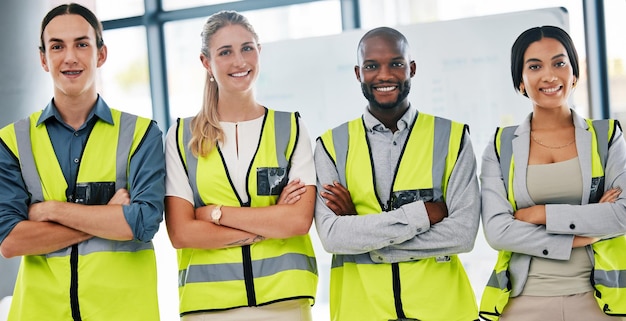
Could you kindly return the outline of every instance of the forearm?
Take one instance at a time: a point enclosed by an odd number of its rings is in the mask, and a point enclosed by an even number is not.
[[[267,238],[287,238],[306,234],[309,232],[313,218],[313,213],[315,205],[314,200],[316,192],[315,186],[308,185],[305,192],[300,195],[300,199],[295,204],[280,204],[264,207],[233,207],[221,206],[222,215],[220,221],[221,225],[244,231],[256,235],[261,235]],[[196,211],[202,211],[200,215],[196,214],[206,221],[210,221],[210,212],[214,206],[208,206]]]
[[[85,205],[66,202],[49,201],[32,205],[29,215],[38,217],[37,220],[45,222],[52,222],[95,236],[106,239],[121,241],[132,240],[133,236],[131,229],[124,216],[122,205]]]
[[[35,222],[26,220],[18,223],[0,245],[2,255],[7,258],[18,256],[47,254],[90,239],[92,236],[88,234],[65,226],[50,222]]]
[[[603,238],[610,236],[620,235],[626,233],[626,199],[622,197],[614,203],[601,203],[581,205],[558,205],[554,204],[546,205],[546,228],[549,233],[560,234],[570,234],[588,236],[595,236]]]
[[[183,248],[191,248],[216,249],[251,244],[265,239],[258,235],[235,229],[224,226],[219,226],[201,219],[196,219],[194,211],[193,205],[180,197],[168,196],[165,200],[165,216],[168,233],[173,246],[178,249]]]
[[[365,253],[392,245],[402,243],[429,229],[430,225],[422,202],[416,202],[404,205],[399,209],[378,214],[337,216],[324,204],[324,199],[318,196],[315,218],[316,226],[320,239],[326,251],[336,254],[358,254]]]
[[[192,219],[184,222],[178,221],[177,227],[169,228],[173,225],[168,223],[168,231],[173,247],[178,249],[183,248],[218,249],[251,244],[265,239],[264,237],[254,234],[224,226],[220,226],[200,220]]]

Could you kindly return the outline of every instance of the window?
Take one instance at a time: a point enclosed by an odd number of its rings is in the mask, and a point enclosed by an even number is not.
[[[135,16],[140,16],[144,14],[144,0],[108,0],[104,1],[94,0],[76,0],[71,2],[78,3],[92,10],[98,17],[102,21],[124,18]],[[63,4],[68,3],[68,1],[62,0],[50,0],[50,8]]]
[[[147,47],[144,27],[132,27],[130,28],[108,30],[103,33],[103,38],[108,50],[107,60],[100,69],[99,92],[110,107],[149,118],[152,118],[152,105],[150,92]]]
[[[200,110],[205,79],[205,71],[199,59],[201,43],[200,33],[208,16],[203,18],[170,22],[165,25],[165,34],[170,110],[171,118],[185,117],[194,115]],[[242,12],[248,19],[253,26],[260,39],[260,43],[265,43],[291,39],[337,34],[342,31],[339,1],[332,1],[319,1],[310,3],[259,10]],[[261,68],[263,68],[263,51],[261,57]],[[324,17],[325,23],[320,23],[320,17]]]
[[[608,77],[609,77],[609,99],[611,110],[611,117],[617,118],[622,124],[626,124],[626,42],[623,41],[623,30],[626,30],[626,22],[623,18],[624,13],[626,13],[626,2],[622,1],[604,1],[606,30]]]
[[[241,1],[242,0],[163,0],[162,6],[164,10],[173,10],[189,8],[201,6],[212,5],[226,3]]]

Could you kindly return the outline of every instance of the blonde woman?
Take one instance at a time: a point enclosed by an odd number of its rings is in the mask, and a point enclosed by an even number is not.
[[[182,320],[311,320],[310,308],[314,301],[317,283],[316,260],[308,233],[312,222],[315,200],[315,173],[309,136],[297,113],[278,112],[264,107],[256,101],[253,88],[259,73],[259,57],[261,49],[257,35],[245,17],[235,11],[221,11],[209,17],[203,28],[200,59],[207,72],[203,105],[197,116],[179,120],[169,131],[166,140],[166,222],[171,242],[178,251],[180,312]]]

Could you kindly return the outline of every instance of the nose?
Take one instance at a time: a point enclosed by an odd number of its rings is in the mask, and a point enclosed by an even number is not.
[[[234,66],[238,67],[242,67],[246,65],[246,62],[242,54],[241,53],[237,53],[236,52],[235,57],[233,62]]]
[[[383,65],[381,65],[378,70],[377,76],[378,80],[383,81],[388,81],[392,79],[393,77],[390,69],[389,66]]]
[[[545,71],[543,75],[542,74],[543,81],[550,82],[557,80],[557,76],[556,76],[554,71],[553,68],[552,68],[548,67],[550,68],[545,68],[544,71]]]
[[[67,48],[65,56],[65,64],[67,64],[72,65],[77,63],[77,57],[75,49],[76,48],[70,47]]]

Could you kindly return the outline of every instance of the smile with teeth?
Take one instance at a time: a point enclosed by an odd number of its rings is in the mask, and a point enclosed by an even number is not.
[[[373,88],[377,91],[388,92],[393,90],[396,89],[396,86],[390,86],[386,87],[381,87]]]
[[[240,72],[231,74],[231,76],[236,77],[242,77],[247,76],[250,72],[250,70],[242,72]]]
[[[555,86],[557,87],[549,88],[543,88],[539,90],[546,93],[553,93],[561,89],[563,87],[561,86]]]
[[[81,71],[63,71],[62,73],[66,75],[77,75],[81,73]]]

